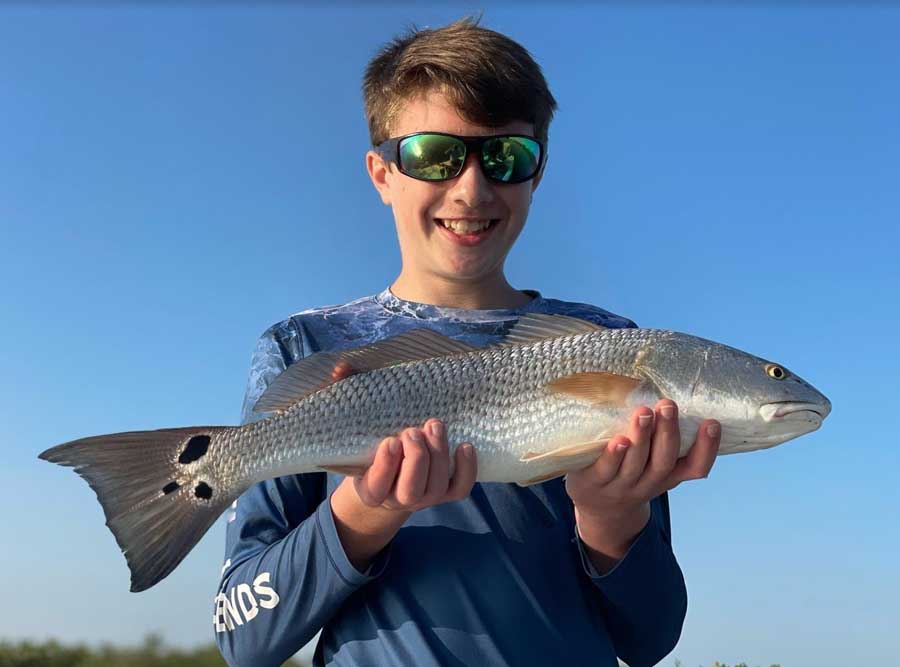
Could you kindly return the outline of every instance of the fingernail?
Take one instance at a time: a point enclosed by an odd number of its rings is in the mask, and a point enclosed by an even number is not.
[[[395,456],[399,454],[401,450],[401,444],[399,440],[394,437],[389,443],[388,447],[390,455]]]
[[[713,438],[717,437],[720,433],[720,426],[718,423],[714,423],[708,425],[706,429],[707,435]]]
[[[429,423],[429,429],[432,436],[438,438],[442,437],[443,433],[443,425],[441,421],[437,421]]]
[[[417,429],[411,429],[408,433],[408,437],[413,441],[422,444],[423,440],[421,432]]]
[[[644,429],[648,427],[652,420],[652,415],[640,415],[638,418],[640,428]]]
[[[615,452],[620,453],[628,449],[628,444],[621,442],[615,446]]]
[[[671,405],[666,404],[660,408],[660,412],[664,418],[669,419],[674,418],[675,414],[675,407]]]
[[[466,444],[461,445],[462,452],[465,457],[470,458],[474,455],[474,449],[472,445],[468,443],[464,443]]]

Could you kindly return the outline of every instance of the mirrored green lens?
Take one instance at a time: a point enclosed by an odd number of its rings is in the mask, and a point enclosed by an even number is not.
[[[426,180],[442,180],[454,177],[459,174],[465,160],[466,148],[463,142],[455,138],[442,135],[428,134],[421,134],[404,139],[400,144],[399,148],[400,166],[404,172],[413,177]]]
[[[541,146],[536,141],[525,137],[498,137],[485,142],[483,146],[483,163],[486,175],[491,178],[503,182],[521,182],[534,176],[540,163],[541,155]]]

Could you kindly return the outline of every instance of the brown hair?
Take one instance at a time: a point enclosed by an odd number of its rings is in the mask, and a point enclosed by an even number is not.
[[[372,144],[376,145],[390,138],[390,128],[406,101],[434,89],[443,92],[467,121],[488,127],[497,127],[515,120],[533,123],[536,138],[546,142],[551,119],[557,106],[539,66],[523,46],[503,34],[478,26],[478,18],[467,17],[438,29],[413,30],[389,43],[368,63],[363,82],[364,105]]]

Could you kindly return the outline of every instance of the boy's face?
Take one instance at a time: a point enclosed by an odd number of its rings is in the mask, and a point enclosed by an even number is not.
[[[484,281],[500,276],[506,256],[525,224],[533,192],[537,187],[541,174],[532,180],[517,184],[505,184],[487,180],[475,155],[469,154],[460,176],[447,181],[430,182],[414,179],[401,173],[393,162],[386,163],[372,150],[367,155],[367,170],[385,205],[392,206],[401,252],[404,274],[424,280],[440,279],[466,283]],[[533,125],[516,121],[500,127],[482,127],[463,119],[443,94],[435,91],[408,102],[391,129],[392,138],[428,130],[464,136],[494,135],[503,133],[533,135]],[[472,228],[472,222],[491,220],[488,229],[476,233]],[[466,220],[463,224],[456,223],[457,231],[448,228],[445,221]]]

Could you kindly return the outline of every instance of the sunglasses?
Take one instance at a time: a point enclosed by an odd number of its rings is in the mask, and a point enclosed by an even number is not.
[[[373,148],[383,159],[395,162],[401,173],[419,180],[437,182],[455,178],[462,172],[469,150],[478,156],[484,175],[490,180],[509,184],[520,183],[534,178],[540,170],[545,153],[543,144],[533,137],[513,134],[475,137],[464,137],[438,132],[422,132],[389,139]]]

